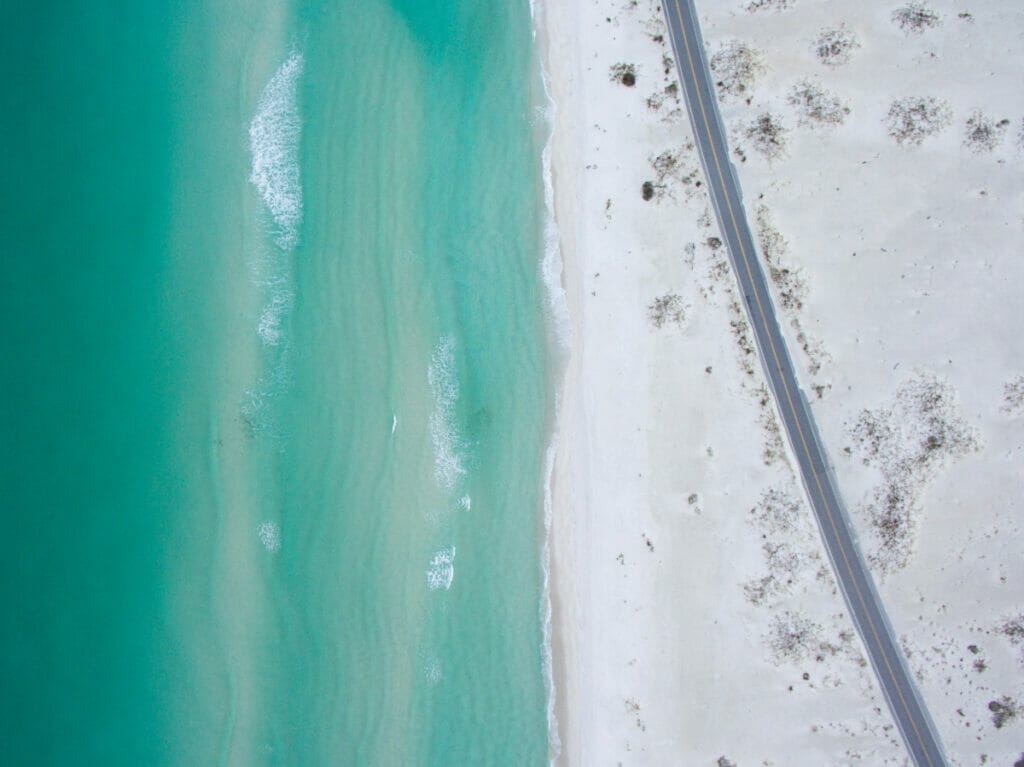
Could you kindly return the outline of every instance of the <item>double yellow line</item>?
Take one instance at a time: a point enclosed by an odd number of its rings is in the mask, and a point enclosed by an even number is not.
[[[710,126],[688,37],[680,6],[680,0],[673,0],[685,51],[694,84],[694,94],[696,98],[716,170],[727,206],[731,224],[754,295],[771,354],[780,373],[784,370],[771,333],[759,292],[755,288],[756,283],[735,212],[733,208]],[[912,727],[919,746],[929,767],[935,767],[926,744],[904,694],[903,689],[886,652],[862,591],[854,574],[849,555],[840,536],[834,513],[822,486],[819,472],[811,471],[845,566],[873,638],[879,650],[888,674],[897,692],[900,703]],[[809,465],[813,469],[813,456],[807,442],[785,375],[780,375],[788,407],[796,427],[800,445]]]

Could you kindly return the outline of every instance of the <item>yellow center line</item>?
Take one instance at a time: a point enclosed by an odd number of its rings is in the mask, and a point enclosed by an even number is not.
[[[730,198],[726,191],[727,187],[698,83],[698,78],[680,6],[680,0],[674,0],[676,12],[690,69],[693,76],[694,91],[701,114],[715,166],[721,183],[731,222],[758,308],[762,325],[765,329],[771,353],[779,370],[783,370],[772,336],[768,329],[767,316],[755,285],[753,274]],[[882,644],[880,637],[857,581],[846,549],[839,534],[832,510],[822,487],[819,474],[814,469],[812,457],[785,376],[780,375],[789,408],[792,414],[804,453],[811,468],[814,479],[847,570],[850,574],[852,583],[876,644],[881,648]],[[881,652],[883,660],[929,767],[934,767],[920,731],[904,696],[902,688],[886,653]]]

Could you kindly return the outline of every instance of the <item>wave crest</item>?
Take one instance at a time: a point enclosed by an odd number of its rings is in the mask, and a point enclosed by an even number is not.
[[[299,161],[299,143],[301,135],[301,121],[298,106],[298,85],[305,63],[302,53],[293,52],[279,68],[261,92],[256,113],[249,126],[250,148],[252,159],[250,181],[255,185],[278,227],[276,242],[283,249],[293,248],[298,242],[299,229],[302,221],[303,205]]]
[[[431,591],[441,589],[448,590],[453,582],[454,574],[454,561],[456,550],[453,545],[435,552],[430,562],[426,575],[428,587]]]
[[[435,463],[435,479],[443,489],[451,491],[466,472],[463,445],[455,424],[455,409],[459,396],[459,387],[454,359],[455,341],[451,335],[445,335],[440,340],[432,356],[428,371],[428,380],[434,395],[434,408],[429,420]]]

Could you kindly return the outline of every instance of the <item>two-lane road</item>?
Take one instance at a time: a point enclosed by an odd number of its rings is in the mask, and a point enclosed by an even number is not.
[[[702,159],[709,190],[757,342],[761,360],[799,467],[802,481],[844,598],[911,758],[917,767],[945,767],[947,763],[933,724],[916,689],[853,534],[806,399],[798,385],[743,206],[739,185],[731,162],[693,0],[664,0],[665,12],[695,139]]]

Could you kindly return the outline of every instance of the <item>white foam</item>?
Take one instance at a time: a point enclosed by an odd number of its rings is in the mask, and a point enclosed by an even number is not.
[[[391,432],[392,436],[396,432],[398,419],[396,414],[393,414],[393,419],[391,428]]]
[[[451,586],[454,576],[454,568],[453,564],[456,551],[455,547],[451,546],[437,551],[433,555],[426,573],[428,587],[431,591],[441,589],[448,590]]]
[[[467,494],[462,496],[459,500],[459,505],[462,509],[466,511],[470,511],[472,506],[472,501],[471,497]]]
[[[424,671],[425,678],[432,684],[436,684],[442,679],[442,670],[440,662],[437,658],[431,658],[426,664]]]
[[[556,106],[550,90],[547,72],[542,65],[540,72],[546,105],[537,111],[547,125],[548,136],[542,152],[542,173],[545,211],[543,245],[544,249],[540,268],[542,280],[546,289],[550,318],[555,338],[560,348],[564,350],[569,347],[570,321],[567,297],[562,283],[563,261],[560,245],[560,234],[555,215],[555,203],[552,164],[552,147]]]
[[[282,64],[264,88],[258,101],[256,113],[249,126],[250,148],[252,159],[250,181],[256,186],[278,229],[276,240],[280,247],[287,250],[296,246],[302,219],[303,207],[299,160],[299,145],[301,134],[301,120],[298,107],[298,82],[304,70],[304,56],[296,51]]]
[[[541,614],[543,657],[543,673],[547,697],[547,710],[549,763],[554,764],[561,751],[561,745],[556,714],[556,690],[554,680],[552,640],[552,604],[550,578],[551,546],[551,532],[553,508],[552,483],[558,440],[556,432],[548,446],[545,457],[545,474],[543,494],[543,516],[544,534],[542,550],[542,593]],[[556,415],[559,408],[556,400]]]
[[[292,308],[293,300],[290,292],[279,290],[274,292],[269,301],[262,310],[258,324],[258,333],[263,342],[270,346],[279,346],[283,339],[282,321],[284,317]]]
[[[434,409],[429,420],[435,463],[435,478],[441,488],[451,491],[466,472],[461,441],[455,425],[455,408],[459,395],[459,388],[454,360],[455,341],[451,335],[445,335],[439,341],[434,351],[428,370],[428,380],[434,395]]]
[[[271,521],[265,521],[258,526],[257,533],[260,541],[266,550],[271,553],[275,553],[279,551],[281,546],[281,538],[279,526],[275,523]]]

